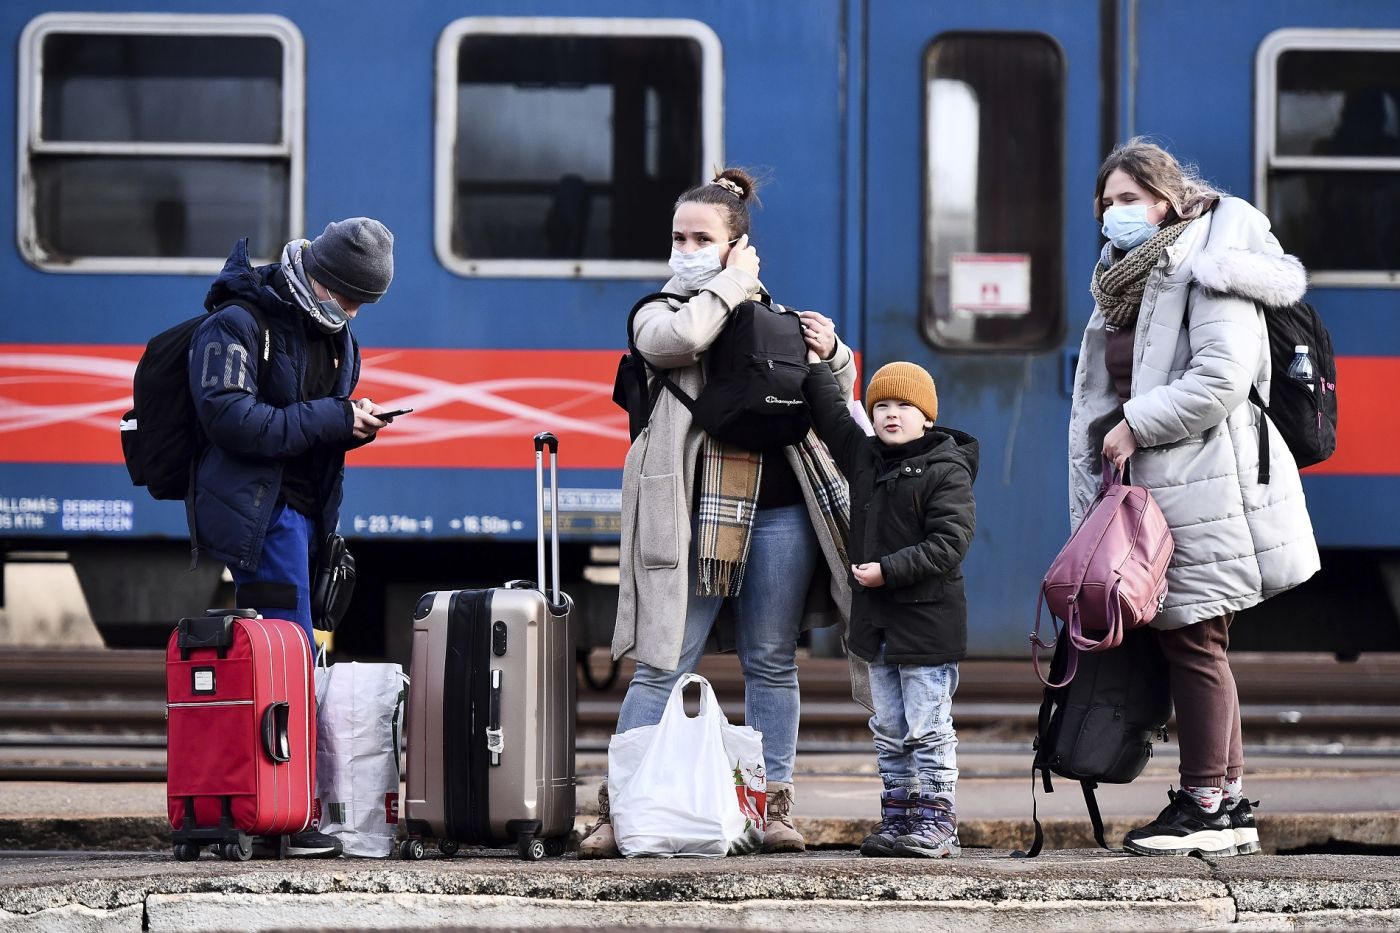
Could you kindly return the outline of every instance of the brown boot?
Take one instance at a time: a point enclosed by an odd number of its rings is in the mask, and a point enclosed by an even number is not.
[[[580,844],[578,854],[580,859],[616,858],[620,856],[610,818],[610,805],[607,781],[600,785],[598,796],[598,820],[589,831]]]
[[[769,782],[767,786],[766,809],[767,820],[762,849],[763,853],[785,853],[802,852],[806,850],[804,837],[793,827],[790,813],[794,797],[794,787],[792,783],[778,782]]]

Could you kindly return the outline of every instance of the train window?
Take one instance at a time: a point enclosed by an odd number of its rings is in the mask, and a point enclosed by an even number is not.
[[[1400,215],[1391,207],[1400,202],[1400,31],[1289,29],[1272,33],[1261,45],[1257,60],[1256,169],[1257,200],[1272,219],[1275,231],[1287,250],[1298,255],[1317,284],[1400,285]]]
[[[1063,327],[1062,246],[1063,218],[1064,59],[1060,48],[1048,35],[1019,33],[951,33],[934,39],[925,58],[925,188],[922,325],[930,341],[946,349],[1003,350],[1043,348],[1057,339]]]
[[[443,264],[462,275],[666,277],[666,248],[655,232],[666,229],[677,193],[698,182],[710,166],[722,164],[720,129],[720,57],[718,40],[708,26],[687,20],[492,18],[456,20],[443,34],[438,45],[438,86],[436,247]]]
[[[271,258],[301,225],[303,137],[302,38],[291,22],[276,16],[46,14],[30,22],[21,41],[20,132],[25,148],[19,168],[19,221],[21,249],[32,264],[51,271],[133,271],[179,273],[218,271],[235,241],[247,235],[254,255]]]

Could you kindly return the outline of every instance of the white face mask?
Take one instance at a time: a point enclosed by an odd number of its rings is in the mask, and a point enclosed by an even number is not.
[[[680,285],[689,291],[697,291],[714,278],[722,270],[722,263],[719,257],[719,244],[714,244],[687,253],[673,247],[669,264]]]

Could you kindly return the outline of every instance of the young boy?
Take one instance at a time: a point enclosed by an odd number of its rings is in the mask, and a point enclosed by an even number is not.
[[[854,583],[848,639],[849,651],[868,662],[875,712],[870,721],[883,783],[882,820],[861,844],[862,855],[946,858],[960,855],[955,812],[956,738],[951,718],[951,701],[958,682],[958,661],[966,655],[966,603],[961,565],[976,526],[972,485],[978,466],[978,441],[965,433],[935,426],[938,404],[931,374],[911,362],[895,362],[881,368],[871,380],[864,399],[876,434],[872,439],[856,424],[827,365],[811,365],[804,387],[816,431],[826,444],[850,485],[851,525],[847,546]]]

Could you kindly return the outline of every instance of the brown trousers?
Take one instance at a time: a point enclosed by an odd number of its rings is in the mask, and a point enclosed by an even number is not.
[[[1154,631],[1168,664],[1180,751],[1180,774],[1183,785],[1201,787],[1221,787],[1226,779],[1239,778],[1244,773],[1240,714],[1237,688],[1227,657],[1229,629],[1234,613],[1227,613],[1176,629]]]

